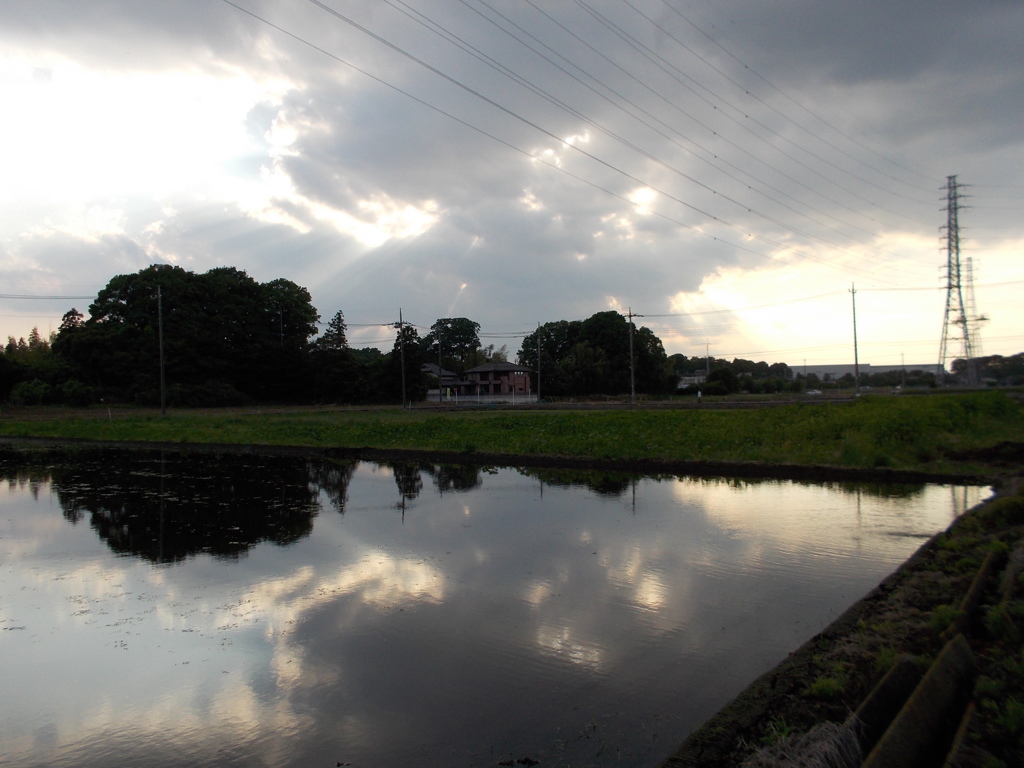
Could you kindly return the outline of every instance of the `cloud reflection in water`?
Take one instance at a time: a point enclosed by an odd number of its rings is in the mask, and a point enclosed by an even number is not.
[[[918,488],[901,495],[778,483],[743,483],[672,478],[593,481],[531,476],[504,469],[486,475],[427,466],[330,468],[286,458],[275,475],[275,463],[256,457],[203,457],[201,479],[185,477],[193,459],[163,456],[164,482],[185,515],[162,523],[176,526],[176,556],[160,559],[156,457],[143,454],[145,491],[104,519],[121,518],[121,529],[81,524],[117,500],[113,489],[95,488],[97,471],[69,462],[56,471],[8,462],[0,466],[11,480],[0,517],[3,552],[0,615],[4,678],[24,693],[17,705],[0,703],[0,756],[11,764],[294,765],[341,762],[369,765],[489,765],[505,754],[602,765],[614,758],[652,764],[742,685],[820,628],[916,548],[918,541],[891,531],[934,531],[948,524],[953,509],[948,488]],[[225,508],[214,487],[225,474],[238,479],[259,476],[262,489],[275,489],[274,504],[227,508],[230,525],[248,531],[244,552],[208,543],[219,534],[209,518]],[[123,490],[139,472],[128,462],[111,474]],[[590,723],[600,723],[602,743],[581,736]],[[282,498],[294,498],[297,518],[279,505]],[[197,546],[181,534],[194,522]],[[274,524],[247,519],[262,513]]]

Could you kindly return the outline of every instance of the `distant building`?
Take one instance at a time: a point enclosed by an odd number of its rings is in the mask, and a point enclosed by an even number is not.
[[[704,373],[697,374],[680,377],[677,384],[677,389],[682,389],[691,386],[699,385],[703,384],[706,378],[706,374]]]
[[[436,399],[440,389],[442,394],[449,396],[457,396],[469,394],[472,384],[469,380],[461,378],[454,372],[442,368],[436,364],[426,363],[421,366],[421,371],[434,379],[437,385],[427,390],[428,399]]]
[[[493,395],[504,394],[517,394],[529,395],[531,391],[530,369],[510,362],[492,362],[467,370],[464,374],[470,385],[469,394]]]
[[[831,365],[822,365],[790,366],[794,374],[807,376],[816,375],[820,380],[836,381],[849,373],[850,377],[855,375],[855,366],[853,362],[845,364]],[[918,370],[932,372],[936,370],[936,363],[879,366],[866,363],[859,363],[859,371],[862,376],[901,370],[912,371]]]

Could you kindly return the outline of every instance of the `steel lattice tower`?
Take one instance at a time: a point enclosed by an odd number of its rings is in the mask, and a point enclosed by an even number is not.
[[[959,201],[963,195],[958,191],[957,176],[947,176],[946,212],[947,216],[946,231],[947,261],[946,268],[947,290],[937,374],[941,378],[945,373],[948,344],[951,338],[960,338],[962,342],[962,355],[968,366],[968,385],[977,385],[977,375],[975,360],[978,353],[977,342],[977,325],[980,319],[974,316],[972,266],[969,258],[965,271],[961,264],[958,215],[961,206]],[[965,290],[971,302],[971,307],[966,304],[964,298]]]

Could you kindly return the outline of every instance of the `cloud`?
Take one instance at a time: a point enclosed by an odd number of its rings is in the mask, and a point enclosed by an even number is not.
[[[25,263],[63,264],[40,238],[45,231],[75,240],[84,280],[99,287],[142,255],[199,270],[231,263],[262,281],[284,276],[308,287],[324,317],[342,308],[351,324],[372,323],[402,307],[426,326],[455,306],[486,329],[527,330],[540,321],[581,318],[613,306],[664,315],[726,273],[747,283],[743,295],[759,292],[786,301],[851,284],[912,288],[933,285],[944,256],[934,235],[944,221],[942,187],[950,173],[1003,199],[972,207],[963,224],[1013,242],[1021,233],[1002,229],[1022,204],[1016,169],[1024,151],[1024,78],[1019,69],[1024,12],[1014,3],[941,4],[926,9],[867,0],[835,7],[795,0],[679,8],[658,0],[630,4],[459,6],[432,0],[408,9],[387,3],[327,12],[310,3],[238,2],[279,29],[224,3],[101,2],[71,5],[43,0],[13,8],[0,35],[6,51],[0,66],[13,116],[0,135],[14,165],[0,186],[2,270],[13,274]],[[919,319],[907,338],[940,335],[940,300],[932,317]],[[790,329],[785,337],[761,341],[771,350],[817,346]],[[1005,318],[997,331],[1008,353],[1020,346],[1019,331]],[[739,322],[717,335],[721,346],[749,345]],[[693,321],[665,320],[664,334],[682,341]],[[837,312],[818,323],[845,335],[846,318]],[[1000,278],[1012,281],[999,258]]]

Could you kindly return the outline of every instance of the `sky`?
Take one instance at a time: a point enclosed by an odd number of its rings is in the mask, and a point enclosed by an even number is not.
[[[855,333],[861,365],[937,364],[948,296],[949,177],[955,177],[961,277],[952,316],[962,295],[977,352],[1010,355],[1024,350],[1019,300],[1024,274],[1024,4],[1010,0],[959,2],[762,0],[378,0],[372,3],[306,0],[0,0],[0,99],[0,337],[55,332],[65,311],[87,307],[111,278],[163,262],[197,272],[233,265],[262,283],[283,277],[307,288],[324,323],[343,310],[352,346],[391,348],[399,313],[425,333],[438,317],[467,317],[481,324],[481,343],[507,347],[511,358],[539,323],[582,319],[608,309],[633,314],[662,339],[666,352],[806,365],[852,363]],[[947,362],[963,354],[962,324],[948,331]]]

